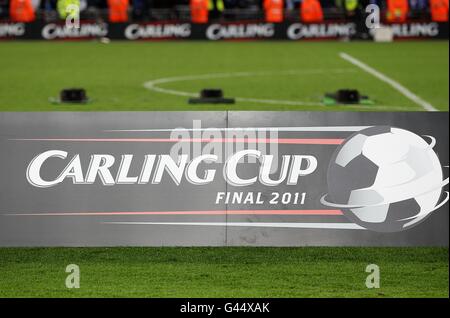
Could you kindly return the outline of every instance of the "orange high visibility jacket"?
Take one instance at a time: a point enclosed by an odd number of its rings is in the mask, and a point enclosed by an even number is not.
[[[406,21],[409,10],[408,0],[387,0],[387,7],[386,20],[389,22],[393,23],[397,22],[401,23]]]
[[[17,22],[31,22],[35,20],[35,15],[34,8],[33,8],[31,0],[11,0],[10,5],[10,17],[12,21]]]
[[[264,4],[265,18],[266,22],[273,23],[278,23],[283,22],[284,17],[283,13],[284,9],[284,0],[264,0]]]
[[[448,22],[449,10],[449,0],[430,0],[430,8],[432,20],[436,22]]]
[[[109,14],[109,21],[114,23],[127,22],[128,20],[128,12],[129,0],[108,0]]]
[[[207,23],[208,21],[209,7],[208,0],[191,0],[190,2],[191,18],[192,22],[195,23],[200,24]]]
[[[323,17],[323,11],[320,3],[319,0],[303,0],[300,5],[300,18],[302,22],[309,23],[315,23],[322,22],[324,18]]]

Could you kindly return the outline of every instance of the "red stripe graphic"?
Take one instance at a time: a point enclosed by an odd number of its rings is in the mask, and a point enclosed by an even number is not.
[[[21,216],[101,216],[124,215],[305,215],[316,216],[320,215],[325,216],[338,216],[343,215],[342,210],[212,210],[208,211],[148,211],[126,212],[121,211],[113,212],[64,212],[48,213],[14,214]]]
[[[288,144],[299,144],[322,145],[339,145],[343,143],[345,139],[323,139],[313,138],[309,139],[287,138],[234,138],[184,138],[180,139],[168,138],[67,138],[63,139],[59,138],[45,139],[17,139],[15,140],[28,141],[52,141],[56,142],[60,141],[69,142],[138,142],[161,143],[176,143],[180,142],[203,143],[265,143]]]

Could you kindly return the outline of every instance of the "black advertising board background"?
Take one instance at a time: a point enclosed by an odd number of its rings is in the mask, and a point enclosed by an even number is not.
[[[0,21],[0,40],[72,40],[77,39],[82,40],[106,37],[116,40],[208,40],[212,41],[223,40],[331,40],[353,37],[356,32],[356,23],[349,21],[330,21],[319,24],[288,23],[274,24],[262,22],[236,22],[201,24],[193,24],[189,22],[161,22],[112,24],[104,22],[82,21],[80,29],[71,30],[66,28],[63,21],[52,23],[37,22],[28,24]],[[439,23],[428,21],[411,21],[404,24],[396,24],[392,25],[396,39],[448,39],[448,23]],[[370,32],[366,29],[366,33],[370,36]]]

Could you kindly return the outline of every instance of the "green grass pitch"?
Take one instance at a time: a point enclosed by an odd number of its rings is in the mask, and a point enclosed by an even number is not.
[[[367,42],[310,42],[304,43],[272,42],[222,43],[200,42],[167,42],[147,43],[113,42],[109,44],[94,42],[0,42],[0,111],[55,111],[60,110],[83,111],[206,110],[281,110],[420,111],[422,108],[385,83],[339,57],[339,52],[344,52],[358,59],[400,83],[438,109],[449,111],[448,42],[420,42],[373,43]],[[203,88],[223,88],[227,96],[249,99],[230,106],[204,105],[188,105],[186,96],[172,95],[173,91],[185,93],[197,93]],[[363,106],[321,106],[321,99],[326,92],[333,92],[341,88],[355,88],[375,101],[375,105]],[[60,89],[70,87],[84,87],[93,101],[86,105],[56,105],[49,102],[49,98],[58,96]],[[164,92],[145,89],[143,83],[168,77],[156,86]],[[227,72],[227,77],[214,77]]]
[[[0,297],[281,297],[448,297],[448,248],[246,248],[167,248],[24,248],[0,249]],[[381,281],[379,289],[368,289],[365,285],[367,264],[375,263],[380,267]],[[80,289],[69,289],[65,288],[66,266],[73,263],[80,267]]]

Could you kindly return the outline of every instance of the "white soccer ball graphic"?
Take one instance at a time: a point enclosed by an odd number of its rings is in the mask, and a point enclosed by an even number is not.
[[[433,149],[435,142],[434,137],[428,137],[431,141],[430,145],[421,137],[406,130],[384,126],[368,128],[357,133],[351,137],[337,149],[331,160],[328,172],[328,181],[329,193],[321,199],[322,203],[329,206],[340,208],[350,220],[364,228],[380,232],[392,232],[404,230],[418,224],[448,200],[448,193],[445,202],[439,203],[444,185],[448,183],[448,179],[443,181],[443,173],[440,161]]]

